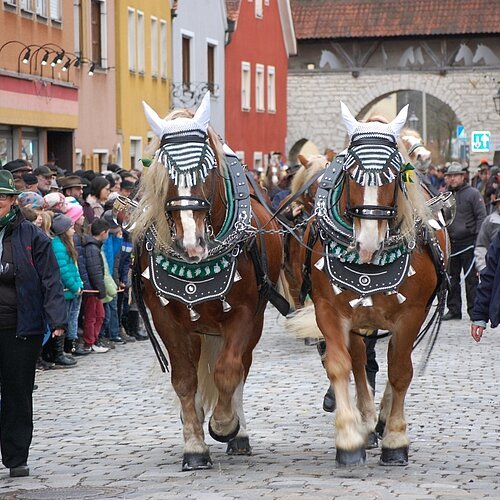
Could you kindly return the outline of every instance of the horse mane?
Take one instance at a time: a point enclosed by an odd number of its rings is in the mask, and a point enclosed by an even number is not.
[[[156,159],[161,139],[155,136],[145,149],[145,157],[152,160],[151,164],[141,177],[138,194],[139,202],[132,216],[135,223],[132,233],[133,242],[141,241],[146,231],[154,224],[156,231],[156,248],[171,247],[171,232],[165,210],[165,205],[168,198],[170,183],[168,172],[164,165]],[[225,177],[227,167],[222,142],[217,134],[209,124],[207,131],[209,141],[216,158],[219,173]],[[167,115],[164,120],[171,120],[182,117],[191,118],[195,115],[187,109],[176,109]]]
[[[302,165],[293,177],[291,185],[291,193],[292,195],[298,192],[302,186],[308,182],[319,170],[324,170],[329,160],[323,155],[312,155],[307,158],[307,167],[304,165]]]

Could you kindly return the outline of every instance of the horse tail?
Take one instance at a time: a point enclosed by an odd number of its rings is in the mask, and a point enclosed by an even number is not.
[[[215,384],[213,375],[215,364],[223,343],[223,337],[216,335],[201,335],[201,349],[197,375],[198,381],[197,396],[200,400],[205,415],[210,414],[214,408],[218,398],[218,391]]]
[[[295,307],[295,301],[292,295],[283,269],[281,269],[277,284],[277,292],[281,295],[286,299],[290,306],[292,311]]]
[[[310,304],[299,310],[292,317],[286,320],[287,330],[294,336],[298,338],[321,338],[324,336],[316,323],[314,305]]]

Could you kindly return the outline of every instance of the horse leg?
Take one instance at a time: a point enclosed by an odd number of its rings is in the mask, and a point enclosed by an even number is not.
[[[240,419],[233,405],[233,396],[239,384],[244,384],[245,376],[245,370],[243,358],[257,329],[252,327],[255,321],[262,327],[261,320],[254,317],[250,308],[246,306],[232,309],[231,316],[223,325],[224,331],[224,342],[218,359],[215,365],[214,380],[219,393],[218,400],[209,422],[209,432],[213,439],[222,442],[229,442],[238,435],[240,428]],[[256,333],[260,336],[261,329]]]
[[[412,379],[413,373],[411,354],[414,336],[407,334],[412,331],[411,325],[405,324],[405,335],[398,335],[397,331],[393,332],[392,345],[388,352],[388,379],[391,386],[392,398],[390,410],[386,423],[382,444],[382,451],[380,459],[380,465],[393,465],[404,466],[408,464],[409,439],[407,433],[407,426],[404,411],[404,405],[406,393]]]
[[[365,447],[366,435],[360,412],[353,402],[349,392],[349,377],[352,367],[351,359],[347,345],[349,338],[349,326],[348,321],[336,315],[332,310],[332,305],[327,301],[323,300],[316,303],[316,318],[318,325],[326,340],[326,346],[325,367],[329,378],[333,386],[337,405],[335,422],[336,428],[336,460],[339,465],[354,465],[364,462],[366,457]]]
[[[252,455],[252,449],[250,445],[249,438],[246,428],[246,421],[244,413],[243,402],[244,382],[242,381],[235,390],[233,397],[233,405],[238,416],[240,425],[239,430],[236,436],[228,442],[226,453],[230,455]]]
[[[381,440],[385,432],[386,422],[390,413],[392,405],[392,389],[389,381],[387,381],[382,399],[380,405],[380,410],[378,419],[375,430],[378,437],[379,437]]]
[[[376,414],[372,389],[368,382],[366,371],[366,364],[367,360],[365,340],[359,334],[351,333],[350,342],[350,351],[353,369],[353,373],[356,387],[357,401],[357,406],[360,412],[367,437],[366,448],[369,449],[376,448],[378,444],[377,437],[375,433],[376,418]]]

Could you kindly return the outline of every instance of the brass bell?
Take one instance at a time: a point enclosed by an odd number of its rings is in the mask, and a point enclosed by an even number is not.
[[[188,307],[190,319],[192,322],[196,322],[200,317],[200,314],[195,311],[192,307]]]

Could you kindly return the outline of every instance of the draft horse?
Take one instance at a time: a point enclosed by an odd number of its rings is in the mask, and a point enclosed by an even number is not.
[[[265,307],[279,278],[283,255],[282,241],[275,221],[270,221],[271,216],[259,203],[251,199],[244,171],[235,154],[221,142],[210,126],[210,96],[207,92],[194,116],[187,110],[175,110],[162,120],[147,104],[143,102],[147,119],[158,140],[152,147],[156,150],[150,166],[141,180],[139,204],[132,217],[135,224],[133,236],[137,246],[141,296],[149,309],[156,329],[167,350],[171,365],[171,382],[180,401],[184,441],[183,470],[206,469],[213,467],[209,449],[204,439],[204,419],[209,416],[208,431],[215,440],[228,443],[227,452],[233,454],[251,454],[243,407],[243,389],[252,361],[252,352],[262,334]],[[268,231],[257,234],[256,228],[265,226]]]
[[[445,228],[434,231],[427,221],[434,217],[427,205],[417,177],[413,174],[411,165],[404,163],[396,141],[408,115],[406,106],[391,123],[359,123],[342,102],[342,115],[350,140],[349,147],[326,169],[316,195],[315,214],[306,231],[304,242],[312,251],[304,249],[305,268],[310,270],[311,291],[314,309],[306,308],[300,320],[302,325],[314,323],[310,316],[315,314],[317,324],[326,342],[325,367],[336,396],[336,460],[341,465],[353,465],[365,461],[367,440],[376,430],[383,434],[380,464],[385,465],[407,465],[409,444],[404,407],[406,393],[413,375],[411,352],[435,296],[439,299],[438,309],[442,315],[446,291],[446,265],[447,253]],[[392,334],[388,349],[388,382],[377,423],[373,396],[366,379],[366,353],[361,330],[388,329]],[[357,397],[357,406],[349,393],[349,375],[352,369],[355,378]],[[303,329],[303,336],[315,336],[314,332]]]

